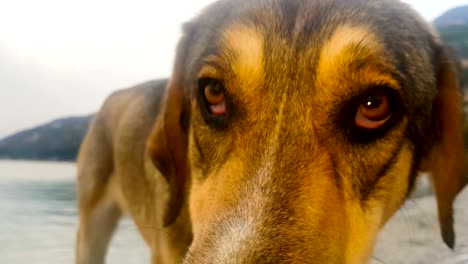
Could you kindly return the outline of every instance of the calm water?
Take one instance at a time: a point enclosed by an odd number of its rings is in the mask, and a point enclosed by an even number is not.
[[[77,225],[77,213],[75,193],[75,168],[73,163],[25,162],[0,161],[0,264],[59,264],[74,263],[74,248]],[[448,250],[441,242],[438,231],[435,202],[431,196],[412,201],[387,225],[377,246],[373,263],[406,264],[433,264],[437,263],[468,264],[468,206],[468,191],[467,189],[458,201],[456,210],[457,248],[455,252]],[[109,264],[149,263],[149,252],[129,219],[123,219],[111,244],[107,260]]]
[[[26,162],[0,161],[0,263],[5,264],[13,263],[18,264],[29,263],[42,264],[55,264],[74,263],[74,254],[75,236],[77,228],[77,212],[75,192],[75,165],[71,163]],[[123,219],[111,244],[107,263],[149,263],[149,254],[144,243],[137,233],[132,222],[127,219]]]

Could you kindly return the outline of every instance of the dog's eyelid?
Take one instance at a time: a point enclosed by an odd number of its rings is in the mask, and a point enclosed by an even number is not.
[[[198,75],[200,79],[200,77],[210,77],[214,78],[220,75],[221,75],[221,73],[226,71],[229,67],[228,65],[225,65],[218,55],[209,55],[204,58],[201,61],[200,71]]]
[[[201,69],[197,76],[197,79],[208,79],[206,78],[214,79],[218,79],[219,73],[220,72],[219,68],[215,65],[209,64],[205,64]]]
[[[378,92],[390,93],[395,94],[401,95],[401,90],[400,86],[395,84],[396,83],[383,82],[381,83],[375,83],[371,85],[368,85],[368,87],[364,93],[362,94],[370,94]]]

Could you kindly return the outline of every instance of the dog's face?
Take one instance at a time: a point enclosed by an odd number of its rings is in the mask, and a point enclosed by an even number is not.
[[[362,263],[368,260],[378,231],[399,207],[410,191],[418,170],[423,166],[435,173],[435,182],[444,187],[437,187],[444,238],[449,245],[454,244],[451,223],[451,205],[454,197],[463,184],[459,173],[462,148],[460,99],[453,67],[430,28],[404,5],[397,1],[331,0],[326,1],[248,0],[242,1],[220,1],[207,8],[198,18],[188,25],[179,46],[174,73],[169,86],[163,121],[155,130],[150,146],[156,164],[170,181],[172,194],[167,223],[177,215],[186,185],[190,182],[188,202],[194,237],[186,259],[186,263],[275,263],[279,262],[318,263]],[[449,174],[436,177],[441,170]]]

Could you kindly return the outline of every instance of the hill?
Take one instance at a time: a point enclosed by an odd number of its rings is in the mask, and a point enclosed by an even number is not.
[[[436,27],[439,31],[444,41],[448,43],[450,47],[452,47],[459,59],[462,67],[462,82],[465,86],[465,89],[468,89],[468,20],[468,5],[451,9],[446,12],[436,19],[433,22]]]
[[[462,6],[451,9],[446,12],[434,20],[434,24],[438,27],[444,27],[454,25],[468,25],[468,5],[466,6]]]
[[[42,160],[75,161],[79,147],[88,127],[90,121],[93,115],[81,117],[74,117],[59,119],[43,125],[17,133],[4,139],[0,140],[0,158],[8,159]]]

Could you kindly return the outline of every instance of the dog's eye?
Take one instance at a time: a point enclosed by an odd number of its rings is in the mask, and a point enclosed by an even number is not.
[[[355,118],[355,123],[357,127],[370,130],[377,129],[381,127],[391,118],[393,111],[392,99],[391,99],[389,93],[382,89],[376,89],[364,97],[359,106]]]
[[[400,92],[390,87],[382,86],[376,86],[371,88],[364,93],[353,97],[347,100],[342,106],[335,122],[342,128],[345,135],[348,139],[356,143],[365,144],[370,143],[384,136],[395,125],[399,122],[404,115],[405,109]]]
[[[200,110],[203,117],[206,123],[212,127],[218,129],[223,129],[227,128],[228,122],[228,118],[231,114],[228,108],[232,104],[229,104],[228,95],[222,81],[217,79],[211,78],[202,78],[198,80],[198,98]]]
[[[224,87],[220,81],[213,79],[206,79],[202,81],[203,95],[210,113],[211,114],[217,116],[226,115],[225,91]]]

